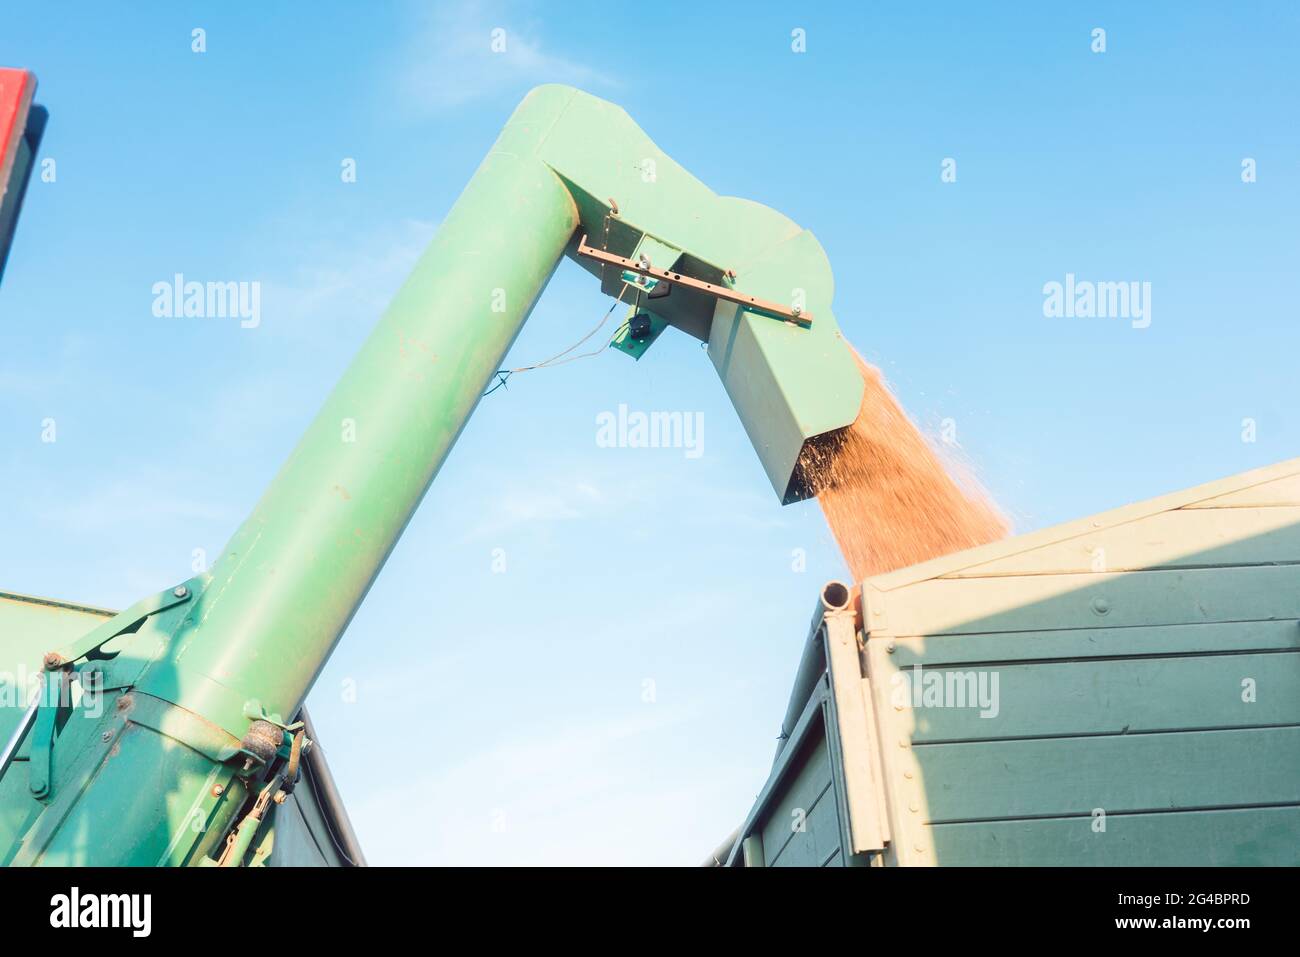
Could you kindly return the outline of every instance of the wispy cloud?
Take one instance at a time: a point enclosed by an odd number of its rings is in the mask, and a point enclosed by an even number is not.
[[[604,493],[589,479],[573,479],[554,477],[543,486],[536,483],[512,483],[499,489],[488,512],[491,517],[468,530],[461,538],[462,543],[498,537],[524,527],[552,524],[580,519],[589,513],[592,508],[602,506],[605,501]]]
[[[614,85],[614,80],[580,61],[543,48],[539,19],[530,14],[530,3],[465,1],[458,3],[441,3],[419,10],[400,80],[406,100],[418,109],[435,112],[542,83],[557,82],[585,87]]]
[[[93,340],[78,333],[66,333],[59,339],[59,348],[43,366],[36,367],[34,358],[26,355],[19,357],[6,355],[0,365],[0,396],[29,398],[39,398],[58,393],[77,380],[77,373],[88,363],[94,363],[97,359]]]
[[[380,316],[436,232],[438,223],[410,219],[363,237],[354,237],[346,245],[336,241],[321,241],[304,250],[302,262],[292,273],[263,282],[263,310],[266,332],[318,336],[323,326],[333,322],[362,323],[368,330]]]
[[[491,864],[613,862],[625,859],[627,850],[609,836],[631,828],[680,827],[703,793],[711,797],[712,781],[647,781],[631,756],[645,753],[650,741],[698,717],[696,705],[657,705],[611,719],[574,715],[564,723],[545,723],[475,752],[458,763],[394,782],[357,802],[354,820],[365,822],[362,836],[371,859],[388,863],[426,862]]]
[[[77,498],[64,500],[49,495],[35,510],[41,520],[64,529],[95,532],[147,523],[164,523],[180,520],[228,523],[239,517],[237,511],[227,505],[216,504],[191,497],[183,491],[193,483],[192,477],[180,472],[154,468],[142,468],[132,474],[101,483],[88,492],[84,487],[77,489]]]
[[[500,538],[513,532],[588,519],[615,506],[622,509],[636,507],[651,512],[666,506],[691,509],[692,518],[700,527],[764,531],[791,527],[786,516],[772,508],[767,494],[733,490],[706,481],[661,474],[652,476],[623,469],[594,472],[588,467],[579,475],[557,474],[500,480],[484,518],[460,535],[459,544]],[[603,490],[613,487],[618,490],[612,496]]]

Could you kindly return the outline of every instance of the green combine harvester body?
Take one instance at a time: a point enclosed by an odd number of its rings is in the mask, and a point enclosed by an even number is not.
[[[249,849],[248,864],[273,866],[356,866],[365,861],[318,743],[302,761],[301,780],[282,803],[276,804]],[[177,797],[156,786],[162,775],[193,765],[186,752],[194,749],[180,734],[169,739],[163,726],[162,764],[112,769],[121,780],[135,775],[135,786],[124,789],[123,819],[112,822],[81,821],[79,826],[87,838],[107,843],[126,838],[131,863],[180,864],[190,862],[176,852],[170,829],[188,818],[190,830],[207,827],[203,800],[190,809],[180,806]],[[0,740],[10,740],[24,715],[23,692],[36,681],[32,662],[39,663],[47,649],[65,646],[114,617],[114,612],[26,596],[0,593],[0,668],[12,678],[0,690],[6,696],[0,709]],[[32,759],[29,745],[15,754],[16,769],[0,778],[0,846],[7,849],[6,863],[13,863],[32,827],[44,814],[46,804],[32,795],[22,766]],[[78,795],[65,789],[88,785],[89,779],[67,773],[87,756],[94,762],[98,754],[93,737],[101,723],[91,720],[69,720],[60,731],[54,753],[54,775],[61,783],[59,794],[70,805]],[[130,707],[130,692],[103,695],[101,704],[79,701],[82,712],[104,709],[126,712]],[[141,729],[151,719],[137,710],[131,720]],[[125,829],[133,823],[152,836],[146,844],[140,841],[140,831]],[[179,783],[201,790],[200,780],[181,778]],[[159,851],[152,862],[143,855]],[[132,723],[122,722],[128,732]]]

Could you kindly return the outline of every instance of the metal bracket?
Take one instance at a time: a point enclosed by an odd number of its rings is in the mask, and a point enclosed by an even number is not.
[[[577,250],[579,254],[632,273],[698,290],[718,299],[737,304],[749,310],[772,315],[807,328],[812,324],[812,315],[797,307],[788,307],[718,285],[643,263],[639,260],[623,257],[588,245],[585,233],[581,238]]]
[[[668,326],[667,321],[654,312],[642,308],[636,305],[630,307],[623,325],[611,340],[611,347],[628,355],[638,361]],[[633,338],[630,327],[631,319],[638,314],[643,314],[649,317],[649,333],[640,339]]]
[[[116,656],[100,652],[101,646],[116,637],[132,631],[147,618],[191,599],[194,590],[186,582],[174,588],[143,599],[98,626],[69,646],[51,651],[45,655],[44,666],[46,671],[58,670],[72,664],[81,659],[108,659]]]
[[[254,698],[245,702],[243,709],[243,715],[252,721],[258,720],[265,721],[291,734],[304,727],[304,722],[300,720],[292,723],[285,723],[279,714],[267,712],[259,699]]]
[[[49,795],[51,787],[53,744],[59,718],[71,711],[71,675],[68,671],[46,674],[40,690],[40,702],[34,714],[34,729],[28,764],[29,788],[33,796],[39,799]]]
[[[98,626],[69,646],[46,653],[43,662],[45,676],[37,705],[26,713],[19,727],[11,738],[0,761],[0,774],[7,770],[28,732],[33,730],[29,759],[29,790],[36,799],[49,798],[52,788],[52,767],[54,740],[61,721],[71,710],[71,687],[76,663],[81,660],[106,660],[116,656],[102,652],[102,646],[115,638],[138,629],[145,619],[190,600],[193,593],[190,584],[181,584],[170,590],[145,598]]]

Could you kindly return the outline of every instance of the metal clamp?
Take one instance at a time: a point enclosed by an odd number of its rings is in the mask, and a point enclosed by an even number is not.
[[[189,584],[181,584],[170,590],[145,598],[99,625],[68,647],[46,652],[43,661],[44,680],[37,701],[27,710],[0,758],[0,777],[7,771],[28,732],[33,731],[29,762],[29,788],[35,799],[49,798],[52,788],[52,766],[54,741],[58,729],[71,711],[71,683],[76,673],[73,665],[82,660],[109,660],[117,653],[104,653],[101,647],[116,637],[136,631],[147,618],[190,600],[193,593]]]

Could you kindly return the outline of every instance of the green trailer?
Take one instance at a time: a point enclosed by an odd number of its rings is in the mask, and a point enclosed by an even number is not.
[[[708,861],[741,866],[1114,865],[1300,865],[1300,458],[872,578],[853,591],[833,582],[823,592],[800,663],[774,766],[744,824]]]

